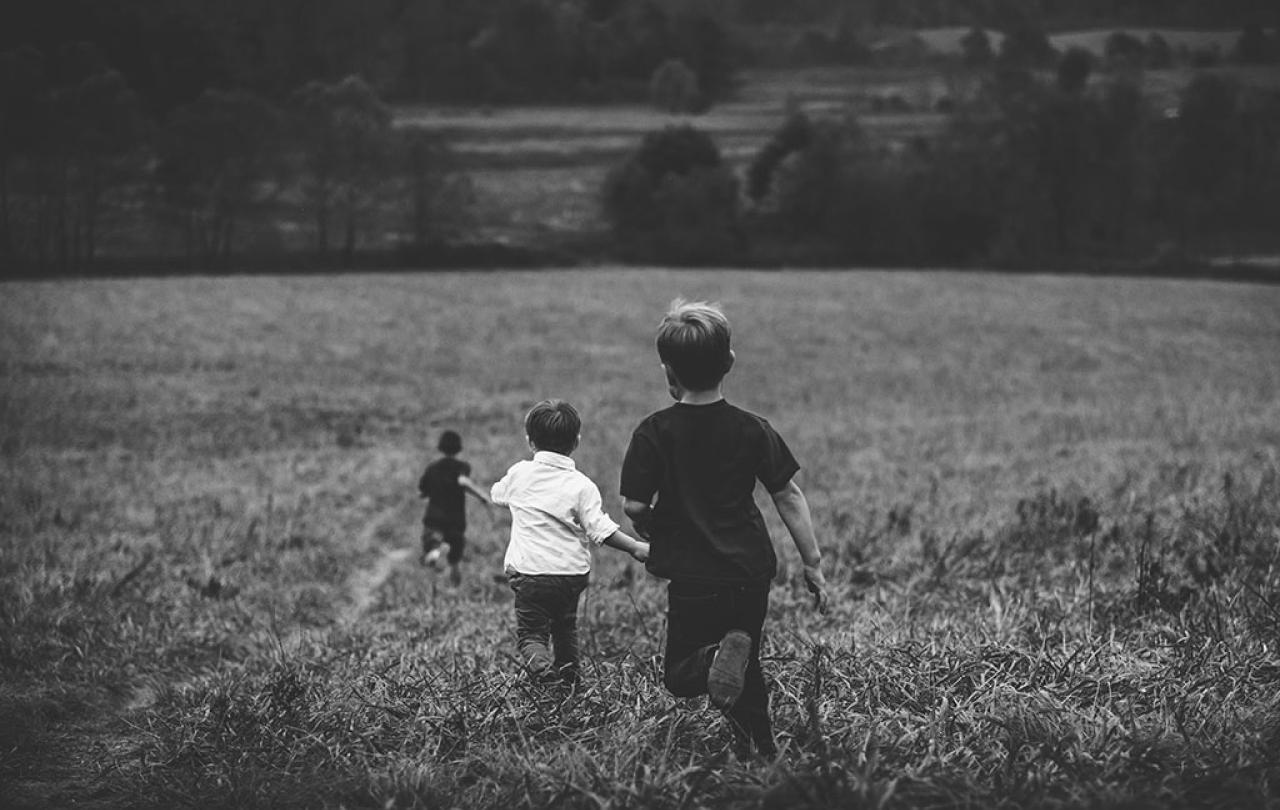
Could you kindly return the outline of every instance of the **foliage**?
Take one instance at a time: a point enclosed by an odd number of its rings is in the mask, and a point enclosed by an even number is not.
[[[655,71],[650,82],[650,99],[654,106],[667,113],[676,114],[697,112],[703,110],[703,98],[698,83],[697,75],[678,59],[670,59],[660,65]]]
[[[748,170],[748,196],[756,202],[762,201],[773,189],[775,173],[782,162],[793,153],[808,146],[813,138],[813,128],[810,118],[800,110],[792,113],[774,134],[756,156]]]
[[[1076,94],[1082,92],[1088,83],[1089,77],[1093,70],[1093,55],[1088,50],[1081,48],[1071,48],[1059,60],[1057,72],[1057,83],[1058,89],[1067,94]]]
[[[5,54],[0,69],[3,96],[0,129],[0,259],[33,263],[43,269],[68,272],[92,266],[96,257],[105,197],[134,179],[148,130],[139,99],[121,74],[104,66],[96,49],[84,44],[63,48],[54,64],[48,67],[37,51],[27,49]],[[58,84],[50,82],[50,73],[59,76]]]
[[[1132,34],[1122,31],[1117,31],[1108,36],[1104,46],[1104,58],[1110,67],[1122,69],[1126,68],[1141,67],[1147,60],[1146,46],[1142,40]]]
[[[343,254],[348,263],[355,253],[361,221],[369,218],[379,191],[384,185],[391,172],[393,141],[390,110],[364,81],[354,75],[332,85],[311,81],[293,95],[292,105],[296,119],[295,139],[301,148],[307,179],[303,188],[315,219],[316,245],[321,255],[328,252],[331,216],[341,222],[343,237]]]
[[[1250,64],[1269,64],[1280,60],[1280,31],[1269,36],[1266,30],[1255,24],[1244,27],[1236,43],[1233,54],[1234,58],[1241,63]]]
[[[1280,128],[1280,95],[1247,90],[1229,78],[1211,72],[1198,75],[1185,89],[1177,116],[1167,134],[1168,168],[1162,177],[1165,190],[1163,210],[1179,234],[1234,227],[1275,228],[1275,208],[1280,199],[1280,159],[1276,146]]]
[[[209,91],[193,102],[176,110],[159,135],[156,180],[166,200],[181,215],[181,226],[188,255],[197,259],[207,268],[228,268],[238,227],[246,213],[276,191],[281,183],[280,158],[285,125],[280,111],[265,100],[250,93]]]
[[[1056,55],[1040,20],[1033,8],[1017,4],[1004,4],[1002,14],[1002,28],[1004,36],[997,58],[1000,65],[1007,69],[1020,69],[1044,66],[1052,63]]]
[[[1177,117],[1158,114],[1127,73],[1090,83],[1093,56],[1075,49],[1062,57],[1056,82],[1049,84],[1029,72],[1000,68],[990,75],[982,93],[957,108],[948,127],[938,136],[889,147],[856,137],[857,123],[790,118],[761,149],[747,171],[749,197],[755,202],[753,241],[765,255],[809,256],[824,263],[953,264],[985,259],[1002,265],[1039,266],[1081,261],[1134,262],[1163,242],[1176,242],[1187,254],[1219,237],[1275,233],[1280,170],[1275,145],[1280,129],[1280,98],[1267,91],[1243,89],[1221,75],[1207,74],[1193,80]]]
[[[1146,56],[1146,67],[1155,70],[1165,70],[1173,66],[1173,51],[1165,37],[1157,32],[1152,32],[1148,37],[1144,45]]]
[[[624,248],[643,256],[695,263],[728,259],[738,244],[738,184],[732,170],[726,166],[715,143],[707,134],[686,124],[648,133],[624,162],[610,172],[604,187],[604,210]]]

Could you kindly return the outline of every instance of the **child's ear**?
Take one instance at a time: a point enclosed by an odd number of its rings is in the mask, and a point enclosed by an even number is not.
[[[526,441],[531,451],[536,451],[537,449],[531,437],[526,433]]]
[[[736,354],[730,349],[725,365],[724,372],[727,375],[732,368],[736,359]]]

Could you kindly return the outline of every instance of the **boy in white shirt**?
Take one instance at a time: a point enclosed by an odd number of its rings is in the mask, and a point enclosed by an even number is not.
[[[525,418],[526,437],[534,458],[517,462],[491,489],[491,499],[495,504],[509,507],[513,516],[510,541],[503,565],[516,598],[517,646],[521,659],[536,678],[546,681],[558,679],[570,685],[577,681],[579,656],[576,626],[578,601],[587,584],[591,563],[591,547],[602,544],[623,550],[642,563],[648,559],[649,545],[628,535],[603,511],[600,491],[590,479],[578,471],[570,456],[580,441],[581,419],[574,406],[560,400],[544,400],[533,407]]]

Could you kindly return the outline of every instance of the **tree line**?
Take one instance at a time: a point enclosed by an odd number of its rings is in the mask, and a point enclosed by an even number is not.
[[[1197,26],[1233,29],[1280,27],[1280,6],[1252,0],[801,0],[783,3],[766,0],[42,0],[38,3],[0,3],[0,51],[29,46],[48,56],[64,42],[83,42],[95,46],[154,114],[163,115],[209,89],[250,91],[278,102],[307,81],[333,82],[358,74],[385,100],[479,103],[641,100],[657,67],[677,59],[694,73],[706,105],[732,92],[734,70],[761,58],[759,42],[774,52],[781,43],[749,34],[747,29],[780,22],[812,27],[815,34],[861,41],[867,31],[888,27],[958,25],[1002,31],[1029,27],[1042,30],[1095,25]]]
[[[697,74],[703,92],[715,99],[727,92],[734,62],[718,3],[644,0],[175,0],[43,0],[39,3],[0,4],[0,51],[29,46],[47,55],[64,42],[91,42],[120,73],[152,112],[162,115],[209,89],[250,91],[278,102],[307,80],[332,81],[359,74],[381,97],[390,101],[440,101],[478,103],[562,100],[585,101],[642,98],[653,71],[667,59],[680,59]]]
[[[32,47],[0,53],[0,266],[17,272],[89,273],[102,254],[101,235],[106,226],[135,235],[134,256],[177,254],[193,269],[228,270],[245,252],[304,253],[322,262],[347,263],[392,221],[403,245],[420,248],[445,236],[458,220],[455,182],[446,145],[425,132],[393,128],[391,109],[362,78],[353,75],[335,82],[307,81],[279,102],[249,91],[209,89],[158,118],[126,80],[93,46],[81,43],[60,47],[51,60]],[[282,223],[299,231],[292,244],[279,244]]]
[[[1049,28],[1136,26],[1234,29],[1246,24],[1273,26],[1280,24],[1280,12],[1271,4],[1257,0],[1223,0],[1217,3],[1206,0],[793,0],[784,4],[771,0],[741,0],[737,7],[740,19],[749,22],[783,21],[809,24],[845,16],[862,23],[879,26],[924,27],[975,26],[998,28],[1010,16],[1029,15]]]
[[[980,93],[956,108],[942,134],[892,146],[873,140],[853,114],[817,119],[797,110],[784,122],[741,174],[725,160],[713,138],[691,126],[654,131],[608,178],[603,199],[620,250],[631,259],[685,263],[865,266],[968,266],[1173,269],[1192,266],[1202,254],[1274,250],[1280,229],[1280,90],[1244,86],[1224,71],[1200,71],[1185,89],[1176,109],[1162,109],[1143,97],[1130,67],[1093,81],[1094,56],[1073,49],[1048,74],[993,60],[982,73]]]

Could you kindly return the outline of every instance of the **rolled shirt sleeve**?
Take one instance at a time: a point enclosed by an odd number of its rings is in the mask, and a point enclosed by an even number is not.
[[[512,471],[508,470],[507,474],[501,479],[492,485],[490,493],[490,498],[493,503],[500,506],[509,506],[508,492]]]
[[[578,519],[587,539],[594,545],[599,545],[620,529],[619,524],[612,520],[603,509],[602,498],[598,488],[588,480],[584,484],[579,494]]]

